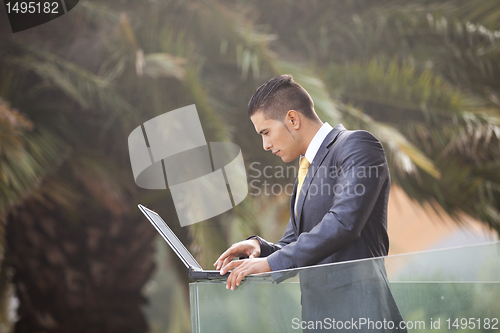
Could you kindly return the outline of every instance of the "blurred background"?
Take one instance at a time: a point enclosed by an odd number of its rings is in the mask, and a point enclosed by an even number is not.
[[[264,149],[246,113],[246,104],[257,87],[275,75],[289,73],[311,94],[320,118],[334,126],[341,122],[348,129],[367,129],[382,141],[390,166],[392,182],[389,216],[391,254],[497,240],[500,228],[500,3],[496,0],[458,1],[392,0],[268,1],[178,0],[81,0],[76,8],[54,21],[12,35],[3,5],[0,11],[0,332],[190,332],[187,271],[136,207],[139,202],[159,212],[206,269],[227,246],[254,233],[273,241],[279,240],[288,221],[288,195],[279,189],[295,181],[295,173],[280,173],[288,166]],[[233,210],[201,223],[181,228],[168,190],[141,190],[134,183],[126,139],[133,129],[155,116],[191,104],[196,104],[207,141],[228,141],[240,145],[252,186],[248,197]],[[271,180],[254,171],[270,165]],[[270,185],[264,193],[264,180]]]

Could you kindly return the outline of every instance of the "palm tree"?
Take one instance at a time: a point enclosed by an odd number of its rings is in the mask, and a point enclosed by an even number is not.
[[[368,129],[380,138],[387,150],[393,178],[413,199],[440,205],[460,223],[460,212],[464,212],[500,232],[499,190],[498,165],[500,129],[499,125],[500,113],[498,98],[500,59],[499,55],[500,27],[495,17],[500,14],[500,5],[492,1],[475,2],[473,8],[468,3],[388,0],[379,2],[361,1],[347,2],[339,1],[322,2],[316,1],[296,5],[287,1],[259,2],[252,7],[261,14],[255,23],[270,26],[269,32],[279,37],[281,54],[289,53],[309,66],[324,82],[331,97],[338,101],[337,108],[342,120],[350,127]]]
[[[27,158],[16,160],[7,155],[2,171],[8,175],[7,185],[21,183],[23,193],[6,186],[3,214],[6,218],[9,262],[16,271],[13,279],[20,302],[17,331],[65,331],[69,329],[83,331],[121,331],[141,332],[148,328],[139,307],[145,302],[140,291],[153,270],[152,240],[155,230],[141,220],[134,207],[138,201],[158,207],[158,211],[168,220],[177,221],[172,204],[165,205],[165,194],[137,190],[129,172],[130,166],[126,145],[128,133],[140,123],[166,111],[196,102],[207,136],[212,141],[227,140],[218,118],[209,105],[197,77],[197,54],[190,50],[188,44],[172,34],[173,29],[149,21],[147,15],[161,17],[161,12],[149,11],[131,23],[126,14],[114,14],[112,8],[88,3],[77,13],[82,21],[73,29],[84,36],[114,31],[103,40],[82,37],[69,46],[59,43],[60,36],[49,37],[43,29],[30,31],[21,36],[2,40],[0,69],[13,75],[2,75],[2,97],[26,115],[17,118],[18,136],[30,144],[19,144]],[[193,238],[198,244],[215,240],[218,247],[207,247],[218,253],[226,246],[226,242],[216,241],[226,237],[217,218],[210,225],[175,231],[189,244]],[[36,40],[49,41],[44,47],[37,46]],[[184,281],[187,277],[183,267],[179,267]],[[155,28],[155,41],[148,40]],[[184,66],[186,59],[193,59],[192,64]],[[169,8],[162,7],[163,13],[169,13]],[[7,173],[12,169],[18,172],[11,175]],[[9,140],[1,143],[8,147]]]
[[[21,116],[13,111],[5,115],[13,135],[2,137],[4,178],[2,212],[7,221],[8,261],[16,271],[13,279],[20,302],[17,331],[121,331],[140,332],[148,329],[140,307],[144,302],[140,289],[150,277],[153,267],[153,249],[151,243],[155,233],[146,223],[138,223],[138,212],[133,211],[138,193],[128,172],[121,171],[129,162],[127,148],[117,142],[125,142],[134,120],[140,119],[134,106],[124,99],[110,78],[114,73],[94,73],[91,62],[86,64],[82,58],[69,61],[74,56],[70,51],[64,58],[58,55],[64,45],[57,45],[48,50],[21,42],[35,38],[38,32],[34,30],[22,38],[3,40],[1,69],[3,73],[11,72],[12,76],[2,75],[2,97],[28,116]],[[149,73],[165,75],[182,69],[179,65],[173,68],[164,66]],[[92,52],[98,54],[103,47],[96,47]],[[166,63],[156,59],[155,65]]]
[[[119,152],[106,152],[113,147],[104,144],[109,136],[103,127],[94,125],[96,119],[106,122],[113,114],[102,113],[102,104],[116,107],[128,104],[109,88],[109,83],[82,67],[68,62],[54,54],[14,41],[4,41],[8,46],[3,49],[2,68],[19,74],[17,82],[11,83],[3,97],[28,116],[33,130],[23,135],[16,155],[7,155],[2,169],[8,175],[5,193],[14,200],[5,210],[7,225],[6,232],[8,261],[14,269],[13,281],[20,303],[16,331],[66,331],[70,330],[125,331],[147,331],[147,324],[139,307],[143,300],[139,290],[152,272],[153,264],[151,241],[155,233],[137,224],[127,213],[131,204],[130,198],[134,191],[125,172],[116,171]],[[87,98],[87,94],[98,97],[96,101]],[[13,186],[24,185],[17,192]]]

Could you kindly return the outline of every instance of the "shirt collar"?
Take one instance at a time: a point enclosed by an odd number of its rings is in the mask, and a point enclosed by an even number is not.
[[[321,145],[328,134],[333,128],[328,122],[325,122],[315,135],[309,145],[306,151],[305,156],[308,161],[310,163],[312,163]],[[299,160],[299,164],[303,157],[304,157],[302,154]]]

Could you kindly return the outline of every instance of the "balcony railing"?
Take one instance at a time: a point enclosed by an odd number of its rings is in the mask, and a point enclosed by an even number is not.
[[[500,332],[500,242],[430,251],[302,268],[247,277],[235,291],[226,290],[224,281],[209,281],[190,283],[190,292],[192,332],[300,332],[349,331],[366,332],[371,331],[390,332],[405,331],[397,329],[405,327],[408,332]]]

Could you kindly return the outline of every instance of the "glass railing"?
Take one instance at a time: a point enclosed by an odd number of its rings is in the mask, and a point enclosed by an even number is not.
[[[481,245],[430,251],[310,267],[247,277],[235,291],[226,290],[224,281],[201,281],[190,284],[191,319],[192,332],[329,332],[333,331],[350,332],[449,332],[500,332],[500,241]]]

